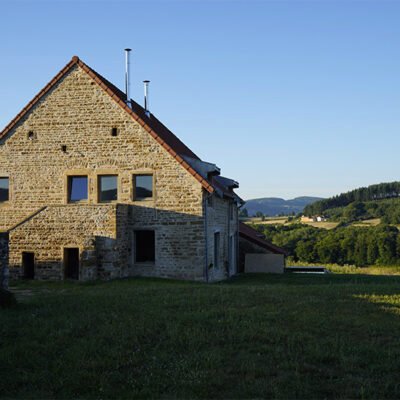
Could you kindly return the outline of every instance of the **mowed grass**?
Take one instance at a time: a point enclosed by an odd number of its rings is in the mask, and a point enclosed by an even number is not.
[[[17,283],[19,305],[16,309],[0,310],[0,398],[45,399],[200,398],[363,399],[400,398],[400,384],[398,376],[400,368],[400,277],[352,275],[245,275],[224,283],[210,285],[149,279],[133,279],[109,282],[83,283]]]

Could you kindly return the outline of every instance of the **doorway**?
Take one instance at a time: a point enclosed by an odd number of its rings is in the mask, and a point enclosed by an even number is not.
[[[23,275],[24,279],[34,279],[35,271],[35,264],[34,253],[32,252],[23,252],[22,255],[22,259]]]
[[[79,280],[79,248],[64,248],[64,278],[66,279],[70,279]]]

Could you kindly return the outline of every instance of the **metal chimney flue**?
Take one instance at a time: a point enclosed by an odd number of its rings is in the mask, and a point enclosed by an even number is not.
[[[129,91],[130,87],[130,55],[131,49],[126,47],[125,52],[125,86],[126,100],[126,104],[131,108],[132,108],[131,103]]]
[[[145,112],[148,117],[150,117],[149,104],[149,85],[150,81],[149,80],[145,80],[144,82],[143,80],[144,86],[144,104]]]

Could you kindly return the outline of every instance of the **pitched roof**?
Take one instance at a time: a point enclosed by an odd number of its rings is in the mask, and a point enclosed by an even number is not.
[[[242,222],[239,222],[239,235],[244,238],[255,244],[272,252],[276,254],[282,254],[286,255],[288,254],[286,250],[280,247],[274,245],[266,240],[262,234],[256,230],[247,225]]]
[[[0,133],[0,139],[4,138],[32,108],[35,104],[55,86],[57,82],[69,72],[76,65],[83,69],[107,94],[137,122],[162,146],[190,173],[197,179],[208,192],[214,192],[214,188],[210,182],[202,177],[194,168],[181,157],[182,154],[192,158],[199,159],[192,151],[169,130],[156,118],[152,115],[148,117],[144,109],[131,99],[132,109],[125,103],[126,95],[119,89],[95,71],[88,66],[75,55],[68,64],[38,93],[6,127]]]

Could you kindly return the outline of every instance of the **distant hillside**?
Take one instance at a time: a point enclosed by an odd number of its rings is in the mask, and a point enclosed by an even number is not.
[[[353,208],[357,202],[358,203],[374,202],[389,199],[396,199],[400,197],[400,182],[396,181],[397,182],[383,183],[377,184],[366,187],[362,187],[330,198],[318,201],[306,206],[304,210],[304,214],[310,216],[320,214],[330,214],[329,210],[340,208],[344,208],[351,205]],[[357,207],[364,207],[358,204]]]
[[[285,215],[289,215],[294,212],[296,214],[302,212],[305,207],[306,206],[316,201],[323,200],[319,197],[314,197],[304,196],[302,197],[298,197],[294,199],[289,200],[285,200],[281,198],[267,198],[253,199],[247,200],[244,207],[248,212],[248,216],[254,216],[258,212],[260,212],[267,216],[274,216],[282,214]]]

